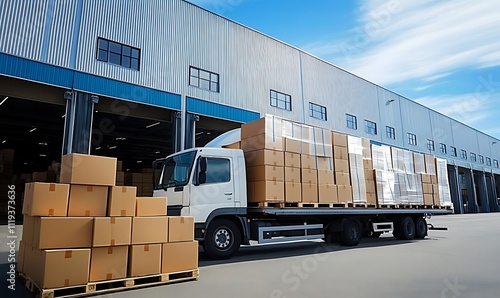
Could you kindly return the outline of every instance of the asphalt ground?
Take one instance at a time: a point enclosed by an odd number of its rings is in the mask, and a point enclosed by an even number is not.
[[[94,297],[130,298],[135,297],[298,297],[435,297],[480,297],[491,298],[500,296],[500,213],[483,214],[453,215],[434,217],[429,221],[439,227],[447,227],[449,231],[429,231],[429,236],[423,240],[403,241],[397,240],[390,234],[384,234],[378,239],[363,239],[358,247],[344,247],[334,244],[325,244],[321,241],[311,241],[260,246],[243,247],[236,256],[229,260],[218,261],[210,260],[200,253],[200,275],[198,280],[119,292]],[[0,234],[0,273],[4,276],[0,280],[0,297],[32,297],[18,279],[15,292],[8,289],[9,249],[6,236],[7,226],[3,225]],[[19,225],[16,232],[20,235],[21,229]]]

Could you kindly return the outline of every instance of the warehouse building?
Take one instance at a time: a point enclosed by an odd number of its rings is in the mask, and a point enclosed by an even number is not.
[[[182,0],[158,0],[144,1],[122,0],[70,0],[28,1],[2,0],[0,14],[0,136],[1,162],[0,185],[21,184],[25,181],[51,181],[50,169],[60,159],[61,153],[77,152],[116,157],[123,162],[122,172],[148,172],[152,161],[184,148],[204,145],[214,137],[266,114],[271,114],[300,122],[370,139],[373,144],[386,144],[447,159],[452,197],[456,213],[499,211],[500,172],[499,163],[500,155],[499,140],[348,72],[296,48]],[[144,194],[153,191],[144,185]]]

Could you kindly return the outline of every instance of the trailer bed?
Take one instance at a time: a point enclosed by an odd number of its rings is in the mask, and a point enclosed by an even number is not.
[[[261,208],[247,208],[248,214],[272,215],[281,216],[298,216],[302,215],[306,216],[323,215],[321,216],[334,215],[392,215],[403,214],[407,215],[418,214],[443,215],[452,213],[452,210],[448,209],[398,209],[376,208],[292,208],[281,208],[263,207]]]

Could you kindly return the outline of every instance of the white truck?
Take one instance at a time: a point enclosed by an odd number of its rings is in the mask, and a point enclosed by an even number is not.
[[[168,196],[168,215],[194,216],[195,222],[195,237],[203,247],[206,254],[212,258],[219,259],[230,258],[236,253],[241,245],[250,245],[250,241],[261,243],[267,243],[314,239],[322,239],[326,242],[339,242],[343,245],[354,246],[358,244],[362,236],[378,237],[384,232],[392,232],[396,238],[408,240],[427,237],[428,227],[426,216],[450,213],[447,209],[333,208],[311,208],[249,207],[247,200],[247,185],[245,159],[243,150],[209,147],[186,149],[154,162],[155,174],[155,187],[154,196]]]

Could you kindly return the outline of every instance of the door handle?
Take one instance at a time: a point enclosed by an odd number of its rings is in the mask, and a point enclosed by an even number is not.
[[[234,193],[230,192],[226,192],[223,194],[227,195],[231,195]]]

